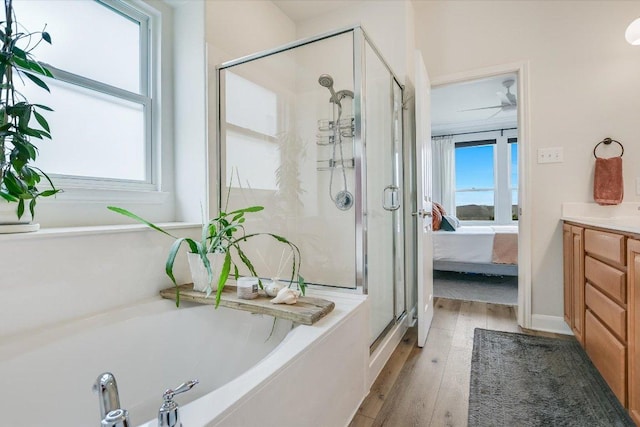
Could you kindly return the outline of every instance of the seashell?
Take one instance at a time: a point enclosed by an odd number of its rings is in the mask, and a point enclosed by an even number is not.
[[[263,280],[265,293],[269,296],[272,297],[276,297],[279,291],[286,286],[284,283],[280,282],[278,278],[274,278],[271,280]]]
[[[295,290],[285,287],[278,292],[275,298],[271,300],[272,303],[277,304],[286,304],[291,305],[297,302],[300,295],[300,291]]]

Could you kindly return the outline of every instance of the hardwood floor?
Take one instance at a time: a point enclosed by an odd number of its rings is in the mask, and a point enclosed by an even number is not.
[[[439,298],[435,302],[434,318],[425,347],[417,347],[417,328],[410,328],[375,382],[351,423],[350,427],[414,427],[467,426],[467,421],[471,359],[474,327],[538,335],[559,337],[561,335],[524,330],[517,325],[515,307],[478,302],[443,299]]]

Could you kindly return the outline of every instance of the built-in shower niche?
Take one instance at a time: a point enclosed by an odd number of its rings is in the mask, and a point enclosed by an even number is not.
[[[252,205],[265,206],[258,219],[246,224],[246,232],[269,232],[283,235],[299,246],[302,256],[301,273],[307,283],[350,288],[360,287],[369,297],[371,309],[371,343],[375,341],[405,311],[402,156],[402,87],[359,26],[225,63],[217,68],[218,80],[220,204],[230,210]],[[247,246],[257,271],[263,276],[284,278],[290,275],[287,252],[268,239]]]

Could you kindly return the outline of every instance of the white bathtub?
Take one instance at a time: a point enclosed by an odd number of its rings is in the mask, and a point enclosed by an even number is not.
[[[105,371],[113,372],[118,383],[121,406],[129,410],[132,425],[154,426],[163,391],[195,377],[201,382],[190,391],[177,397],[185,427],[205,426],[342,426],[347,424],[366,392],[365,380],[367,356],[365,297],[328,292],[315,292],[319,296],[333,300],[336,304],[334,311],[313,326],[295,325],[288,321],[277,320],[272,334],[273,318],[229,309],[184,304],[177,310],[173,302],[154,298],[147,302],[34,333],[5,339],[0,344],[0,424],[14,427],[65,426],[99,426],[98,397],[90,389],[97,375]]]

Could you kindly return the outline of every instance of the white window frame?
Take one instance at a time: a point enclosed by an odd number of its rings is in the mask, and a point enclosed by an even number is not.
[[[517,189],[517,183],[515,183],[516,187],[512,187],[510,182],[511,164],[510,152],[508,140],[513,138],[517,138],[517,129],[510,129],[499,131],[471,133],[454,136],[454,144],[478,141],[495,140],[494,151],[494,181],[493,188],[474,188],[473,191],[494,191],[494,220],[476,221],[460,221],[466,225],[510,225],[517,224],[518,221],[512,219],[511,210],[511,193],[513,189]],[[454,190],[454,207],[455,205],[455,197],[458,190]]]
[[[97,177],[78,176],[63,174],[49,174],[56,186],[65,190],[76,189],[159,191],[158,181],[159,176],[155,153],[158,146],[158,140],[153,126],[155,92],[152,78],[155,66],[152,57],[152,17],[138,9],[120,0],[92,0],[117,13],[140,24],[140,93],[131,92],[114,86],[57,68],[49,64],[45,64],[56,80],[94,92],[107,95],[141,105],[144,111],[145,149],[145,180],[132,180]]]

